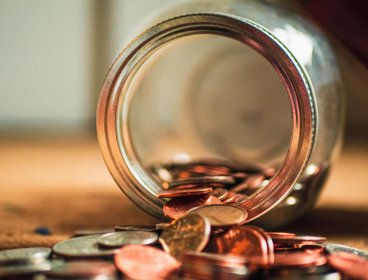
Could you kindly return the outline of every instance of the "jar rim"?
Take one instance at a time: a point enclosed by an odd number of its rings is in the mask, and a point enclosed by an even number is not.
[[[144,170],[134,152],[129,133],[128,123],[129,85],[134,75],[147,57],[166,43],[181,37],[197,34],[209,34],[223,36],[237,40],[256,51],[270,62],[282,80],[286,88],[290,104],[292,120],[292,133],[289,148],[283,162],[278,170],[266,186],[252,196],[240,206],[248,211],[249,221],[254,219],[269,211],[288,195],[307,163],[312,151],[315,136],[316,120],[316,109],[313,89],[307,73],[284,44],[267,29],[256,23],[246,19],[223,13],[201,13],[199,14],[189,14],[169,19],[154,26],[142,33],[123,50],[113,64],[106,78],[100,97],[97,109],[97,134],[100,147],[105,161],[111,174],[123,192],[142,209],[158,218],[163,218],[162,209],[164,202],[155,196],[154,185],[158,190],[158,185]]]

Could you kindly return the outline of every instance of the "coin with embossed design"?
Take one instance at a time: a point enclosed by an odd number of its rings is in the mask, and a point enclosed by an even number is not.
[[[162,232],[159,240],[163,247],[166,252],[178,259],[182,256],[185,251],[194,251],[198,252],[203,250],[207,243],[209,239],[210,233],[210,224],[207,218],[197,214],[191,214],[183,217],[177,220]]]

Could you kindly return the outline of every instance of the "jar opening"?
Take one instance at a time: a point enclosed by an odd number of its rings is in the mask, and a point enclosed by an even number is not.
[[[221,15],[189,15],[169,20],[144,33],[133,42],[116,61],[109,74],[102,93],[98,111],[98,132],[105,159],[113,176],[123,191],[145,210],[160,217],[163,201],[154,197],[161,188],[160,181],[150,173],[152,166],[170,162],[183,163],[207,160],[220,160],[241,165],[252,163],[263,167],[277,167],[278,171],[266,184],[241,205],[247,210],[251,220],[269,210],[289,192],[301,172],[310,154],[314,128],[312,93],[304,72],[285,47],[264,29],[250,22]],[[257,70],[263,74],[257,78]]]

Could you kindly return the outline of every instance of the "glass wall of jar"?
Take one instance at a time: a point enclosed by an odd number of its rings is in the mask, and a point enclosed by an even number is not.
[[[338,70],[333,52],[325,36],[294,9],[278,1],[184,1],[160,12],[155,18],[120,54],[113,64],[107,77],[100,98],[97,115],[98,138],[107,166],[118,185],[137,205],[156,217],[163,218],[162,207],[165,201],[156,197],[164,182],[180,179],[197,164],[227,167],[231,174],[242,172],[250,175],[255,173],[264,177],[250,187],[240,188],[239,184],[247,184],[246,180],[239,180],[227,189],[235,190],[248,198],[239,204],[248,211],[249,221],[254,220],[269,228],[276,227],[298,217],[314,205],[340,143],[343,120],[343,101]]]

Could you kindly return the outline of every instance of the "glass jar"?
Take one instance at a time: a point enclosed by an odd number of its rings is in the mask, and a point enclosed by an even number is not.
[[[152,173],[152,166],[168,162],[180,164],[206,159],[225,162],[240,166],[256,165],[262,170],[276,170],[240,206],[247,210],[249,219],[269,228],[277,227],[298,217],[314,205],[340,143],[343,123],[343,98],[341,92],[340,79],[334,54],[323,34],[300,14],[298,10],[279,1],[244,1],[184,1],[160,12],[148,25],[120,54],[112,65],[102,90],[97,111],[97,128],[99,143],[106,163],[113,177],[125,194],[144,210],[158,218],[164,218],[162,210],[165,201],[155,196],[162,188],[162,180]]]

